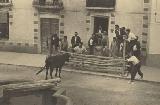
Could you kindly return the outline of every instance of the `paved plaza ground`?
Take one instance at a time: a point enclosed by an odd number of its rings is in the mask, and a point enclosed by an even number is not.
[[[0,63],[3,64],[21,65],[25,66],[40,67],[44,66],[44,61],[46,57],[46,55],[38,54],[31,54],[23,53],[7,52],[0,52],[1,57],[0,58]],[[142,68],[141,69],[144,74],[144,81],[159,82],[160,82],[160,68],[150,67],[146,66],[142,66]],[[107,75],[114,77],[117,77],[117,75],[104,74]],[[73,71],[77,71],[79,70],[75,70]],[[95,73],[96,75],[99,73]],[[104,75],[103,73],[102,75]]]
[[[93,75],[83,74],[79,73],[62,71],[62,82],[58,85],[61,87],[65,88],[67,91],[67,96],[68,96],[73,100],[74,104],[75,105],[159,105],[160,101],[160,84],[158,83],[153,83],[143,82],[139,81],[132,85],[128,84],[128,80],[111,78],[103,76],[99,76]],[[39,69],[40,68],[9,65],[0,65],[0,80],[3,81],[9,81],[13,82],[14,80],[18,81],[19,80],[33,80],[35,81],[44,79],[45,75],[45,72],[42,72],[40,75],[36,76],[35,74]]]

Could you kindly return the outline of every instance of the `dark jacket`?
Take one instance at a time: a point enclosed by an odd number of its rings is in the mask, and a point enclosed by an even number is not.
[[[121,44],[119,43],[123,42],[123,35],[122,37],[123,33],[122,32],[124,31],[121,30],[115,30],[115,32],[117,39],[118,44]]]
[[[81,39],[78,35],[77,38],[76,43],[75,41],[75,36],[73,36],[71,40],[71,43],[73,48],[77,46],[78,46],[81,41]]]
[[[134,46],[132,48],[132,54],[138,58],[140,61],[141,57],[141,46],[139,41],[135,41]],[[133,48],[135,45],[137,50],[134,51]]]
[[[120,33],[120,30],[115,30],[116,37],[119,37]]]

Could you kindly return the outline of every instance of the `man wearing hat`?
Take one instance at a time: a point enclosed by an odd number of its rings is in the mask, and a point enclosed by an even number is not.
[[[75,34],[72,38],[71,40],[72,48],[74,48],[80,44],[81,43],[81,39],[78,35],[78,32],[75,32]]]

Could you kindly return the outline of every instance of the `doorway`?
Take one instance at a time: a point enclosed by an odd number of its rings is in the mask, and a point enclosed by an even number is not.
[[[103,33],[105,30],[108,34],[108,32],[109,18],[107,17],[100,17],[96,16],[98,17],[94,17],[94,33],[98,33],[99,31],[100,26],[101,28]]]
[[[40,25],[41,29],[41,51],[44,55],[45,54],[48,52],[47,44],[47,41],[48,37],[52,37],[50,36],[54,34],[59,34],[59,19],[51,18],[42,18],[40,19],[41,23],[41,27]]]
[[[9,13],[2,13],[4,12],[0,13],[0,40],[3,39],[4,39],[8,40],[9,38]]]

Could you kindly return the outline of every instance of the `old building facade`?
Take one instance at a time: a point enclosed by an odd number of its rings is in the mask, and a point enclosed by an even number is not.
[[[74,32],[78,32],[80,37],[81,37],[83,42],[87,45],[88,40],[92,34],[92,33],[96,32],[98,27],[102,24],[103,31],[107,31],[111,42],[114,35],[115,37],[114,31],[114,27],[116,23],[121,27],[125,27],[130,28],[132,32],[139,36],[142,46],[143,58],[147,58],[147,64],[154,55],[151,54],[160,54],[160,51],[157,51],[156,44],[155,46],[154,38],[159,37],[155,32],[159,31],[158,28],[159,22],[153,23],[155,17],[152,17],[151,14],[155,12],[155,8],[151,8],[152,6],[157,5],[157,0],[97,0],[0,0],[0,15],[4,19],[0,18],[0,27],[1,35],[0,46],[0,50],[7,51],[11,51],[33,53],[43,53],[47,50],[46,43],[47,37],[52,34],[57,33],[61,39],[64,35],[68,36],[69,43],[71,38],[74,34]],[[158,12],[153,16],[158,16]],[[7,27],[3,30],[2,27]],[[152,32],[154,35],[152,38]]]
[[[146,44],[147,42],[147,65],[152,66],[160,67],[160,48],[159,43],[160,37],[159,33],[160,35],[160,29],[159,31],[160,27],[160,1],[158,0],[151,0],[149,4],[150,4],[149,14],[149,18],[148,27],[149,31],[147,35],[148,38]]]

